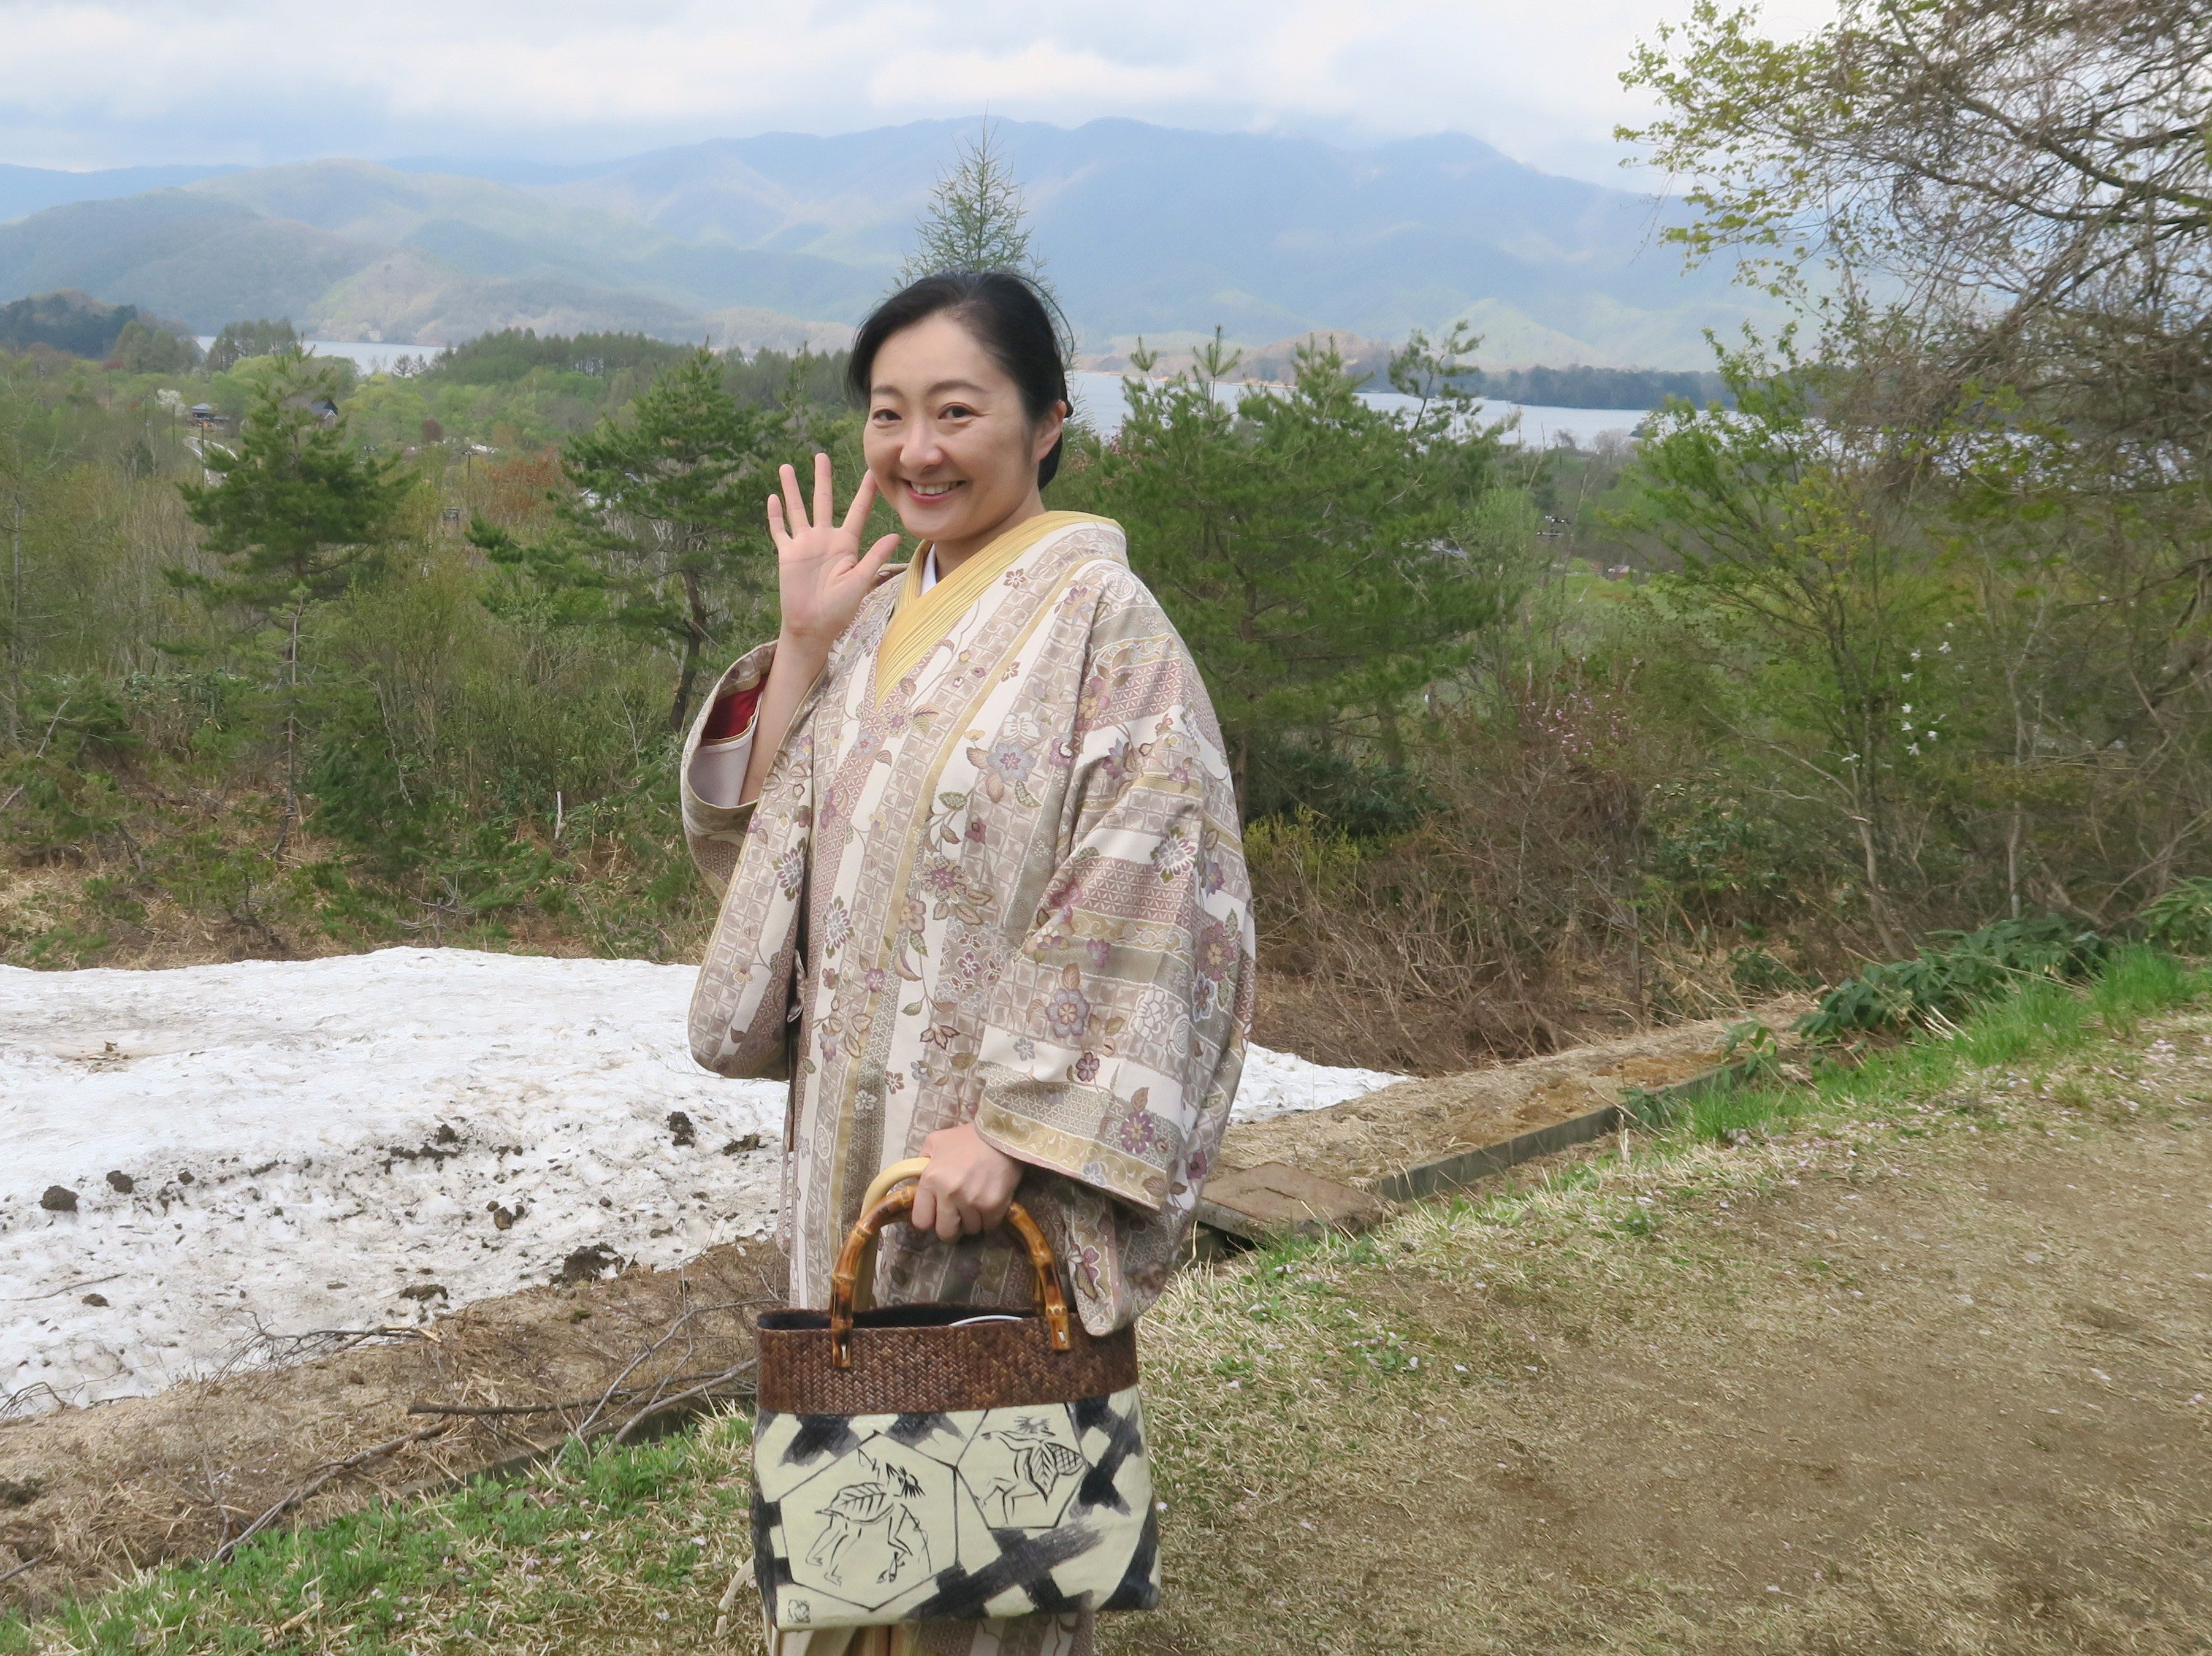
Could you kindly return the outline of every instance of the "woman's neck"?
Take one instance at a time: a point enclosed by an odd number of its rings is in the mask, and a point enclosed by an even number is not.
[[[939,539],[933,543],[939,580],[950,577],[963,562],[1020,524],[1044,512],[1040,490],[1033,486],[1024,502],[985,532],[955,540]]]

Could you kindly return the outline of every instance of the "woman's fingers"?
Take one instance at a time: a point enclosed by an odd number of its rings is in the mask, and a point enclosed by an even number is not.
[[[875,499],[876,485],[872,471],[864,470],[862,479],[849,506],[842,527],[857,540],[866,526],[868,514]]]
[[[801,497],[795,469],[787,463],[780,467],[780,479],[785,508],[791,533],[795,535],[811,527]]]
[[[772,494],[767,497],[766,508],[769,531],[773,543],[780,555],[787,549],[791,537],[784,527],[781,500],[776,496]]]
[[[901,536],[895,533],[880,538],[860,558],[856,567],[871,585],[892,553],[897,550],[901,541]]]
[[[916,1228],[935,1233],[940,1241],[949,1243],[957,1240],[963,1233],[963,1217],[957,1204],[947,1192],[934,1191],[925,1180],[918,1185],[915,1201],[911,1217]]]
[[[811,521],[813,525],[825,527],[836,522],[831,460],[826,452],[817,452],[814,458],[814,499]]]

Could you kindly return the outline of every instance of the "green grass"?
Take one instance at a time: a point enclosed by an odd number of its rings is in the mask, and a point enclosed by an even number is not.
[[[362,1653],[500,1646],[616,1649],[635,1640],[695,1647],[705,1640],[726,1579],[750,1554],[744,1469],[749,1422],[726,1416],[655,1444],[586,1449],[574,1445],[556,1460],[514,1482],[481,1479],[444,1496],[380,1504],[316,1528],[276,1535],[242,1549],[231,1564],[163,1568],[101,1597],[70,1604],[34,1627],[0,1616],[0,1653],[247,1652],[325,1649]]]
[[[1884,1114],[1906,1100],[1944,1093],[1976,1068],[2064,1058],[2099,1038],[2126,1036],[2145,1018],[2189,1002],[2212,987],[2209,975],[2149,945],[2117,947],[2079,990],[2047,977],[2032,980],[2011,994],[1984,1003],[1957,1020],[1894,1048],[1873,1052],[1855,1064],[1820,1064],[1811,1086],[1758,1084],[1705,1094],[1665,1113],[1662,1123],[1668,1137],[1708,1142],[1825,1113]]]
[[[1523,1184],[1419,1205],[1374,1233],[1283,1245],[1179,1280],[1146,1326],[1147,1403],[1162,1492],[1192,1533],[1237,1531],[1240,1492],[1275,1501],[1291,1486],[1324,1485],[1345,1470],[1314,1459],[1321,1422],[1518,1379],[1528,1351],[1436,1346],[1401,1307],[1368,1297],[1367,1285],[1394,1272],[1434,1278],[1443,1304],[1472,1275],[1507,1304],[1537,1292],[1535,1246],[1546,1238],[1607,1271],[1667,1269],[1715,1208],[1793,1177],[1775,1135],[1873,1142],[2002,1130],[2007,1071],[2063,1068],[2212,990],[2212,976],[2146,947],[2118,949],[2084,986],[2039,982],[1854,1066],[1822,1066],[1809,1085],[1750,1087],[1684,1104],[1628,1158],[1590,1158]],[[702,1649],[725,1587],[748,1556],[746,1422],[725,1416],[657,1444],[569,1452],[513,1481],[483,1480],[447,1495],[380,1504],[339,1520],[248,1545],[229,1566],[168,1566],[30,1624],[0,1614],[0,1656],[159,1652]],[[757,1649],[754,1599],[737,1600],[731,1649]],[[1203,1552],[1187,1565],[1185,1599],[1209,1590]],[[1292,1404],[1320,1411],[1314,1435],[1290,1430]],[[1252,1492],[1243,1464],[1254,1454],[1273,1469]],[[1501,1251],[1509,1235],[1529,1263],[1514,1264]]]

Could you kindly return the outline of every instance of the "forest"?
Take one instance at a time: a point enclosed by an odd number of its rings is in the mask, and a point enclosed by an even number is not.
[[[1433,1073],[1637,1021],[1710,1014],[1996,923],[2112,933],[2212,916],[2212,158],[2202,125],[2212,21],[2180,0],[2037,11],[1914,1],[1786,46],[1711,4],[1644,49],[1632,73],[1663,111],[1638,137],[1697,191],[1682,256],[1733,261],[1801,319],[1782,334],[1717,342],[1715,369],[1624,447],[1527,448],[1474,412],[1469,336],[1411,337],[1389,370],[1410,406],[1378,410],[1327,348],[1304,353],[1293,386],[1217,399],[1236,358],[1219,346],[1174,379],[1133,378],[1119,431],[1076,430],[1048,505],[1110,514],[1206,672],[1236,764],[1258,893],[1264,984],[1259,1037],[1320,1058]],[[325,953],[402,941],[679,960],[696,956],[712,916],[680,844],[672,768],[681,728],[721,661],[775,630],[774,560],[759,510],[775,466],[825,447],[856,478],[859,430],[836,356],[715,354],[629,337],[495,336],[363,379],[265,327],[199,361],[0,353],[0,959],[43,968]]]

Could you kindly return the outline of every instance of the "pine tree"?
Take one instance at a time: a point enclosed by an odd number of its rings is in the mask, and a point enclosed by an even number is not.
[[[494,563],[526,572],[564,619],[608,624],[668,651],[678,661],[669,726],[682,730],[692,709],[704,650],[720,641],[733,615],[750,618],[765,610],[773,592],[774,562],[763,527],[762,502],[775,483],[775,460],[790,437],[791,416],[738,404],[726,387],[723,363],[703,348],[663,371],[627,411],[569,440],[561,457],[568,489],[557,503],[558,528],[544,541],[527,545],[480,520],[471,536]]]
[[[918,245],[900,271],[901,286],[927,275],[948,271],[1005,271],[1027,277],[1057,307],[1040,261],[1032,254],[1025,199],[994,129],[987,123],[974,139],[961,141],[957,164],[941,177],[917,226]]]
[[[297,813],[301,628],[311,607],[337,597],[371,570],[391,538],[411,480],[395,462],[362,454],[349,441],[343,420],[318,411],[331,405],[328,371],[295,348],[279,356],[249,409],[235,448],[204,441],[200,458],[214,481],[180,485],[188,514],[204,531],[204,546],[227,563],[228,573],[214,577],[171,570],[175,584],[200,591],[212,602],[234,605],[283,632],[284,807],[274,854],[280,859]]]
[[[1240,358],[1217,334],[1188,371],[1164,381],[1143,377],[1155,359],[1140,350],[1126,387],[1130,411],[1113,444],[1069,481],[1073,502],[1112,516],[1127,528],[1133,561],[1190,646],[1206,679],[1248,808],[1254,764],[1287,742],[1324,740],[1349,725],[1375,721],[1387,747],[1399,705],[1468,656],[1477,634],[1501,612],[1510,577],[1482,545],[1483,502],[1498,489],[1496,436],[1474,421],[1461,358],[1472,342],[1456,333],[1437,349],[1419,334],[1393,364],[1394,383],[1421,401],[1410,411],[1369,405],[1333,345],[1301,348],[1294,386],[1229,390]]]

